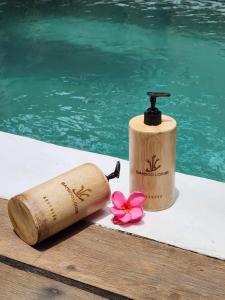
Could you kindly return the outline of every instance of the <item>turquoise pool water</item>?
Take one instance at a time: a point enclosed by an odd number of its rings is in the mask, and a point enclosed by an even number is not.
[[[62,145],[121,157],[128,158],[128,142],[127,127],[128,121],[132,116],[143,113],[148,104],[146,94],[148,90],[166,91],[172,93],[172,98],[159,101],[159,108],[166,114],[173,116],[178,121],[177,155],[177,171],[225,181],[225,1],[185,1],[180,0],[148,1],[119,1],[115,0],[89,1],[80,0],[20,1],[8,1],[0,0],[0,130],[27,136]]]

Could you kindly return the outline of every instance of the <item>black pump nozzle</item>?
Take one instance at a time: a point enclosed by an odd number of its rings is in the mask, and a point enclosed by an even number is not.
[[[144,113],[144,123],[147,125],[157,125],[161,124],[161,111],[158,110],[158,108],[156,108],[156,103],[157,97],[169,97],[170,95],[170,93],[158,92],[147,92],[147,94],[150,98],[151,107],[147,109]]]
[[[113,172],[107,176],[106,176],[108,180],[108,181],[115,178],[119,178],[120,174],[120,163],[121,162],[117,161],[116,166],[114,172]]]

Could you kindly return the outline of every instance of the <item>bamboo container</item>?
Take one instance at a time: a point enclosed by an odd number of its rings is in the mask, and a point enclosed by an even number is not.
[[[144,209],[151,211],[163,210],[169,207],[174,203],[175,199],[174,191],[175,187],[175,167],[176,145],[176,121],[171,117],[164,115],[155,107],[156,97],[158,96],[170,96],[166,93],[148,93],[153,99],[151,98],[152,107],[147,110],[144,115],[137,116],[131,119],[129,123],[129,149],[130,171],[130,192],[137,191],[143,192],[145,196]]]
[[[115,170],[110,176],[105,176],[97,166],[91,163],[84,164],[20,194],[9,200],[8,207],[8,212],[10,219],[15,231],[21,239],[31,246],[42,241],[87,216],[102,208],[110,198],[111,192],[108,180],[119,176],[120,166],[119,161]]]

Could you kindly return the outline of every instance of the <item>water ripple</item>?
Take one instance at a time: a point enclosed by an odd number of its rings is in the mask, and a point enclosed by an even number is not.
[[[183,0],[139,1],[104,0],[100,1],[83,0],[69,1],[58,0],[27,2],[20,0],[14,2],[0,0],[0,97],[1,101],[0,120],[0,130],[28,136],[54,143],[121,157],[128,158],[128,134],[127,125],[130,118],[143,112],[147,106],[146,91],[150,89],[169,91],[173,94],[171,99],[159,101],[159,107],[165,113],[175,117],[178,123],[177,140],[177,170],[183,172],[225,181],[225,90],[224,79],[225,41],[224,37],[225,1],[187,1]]]

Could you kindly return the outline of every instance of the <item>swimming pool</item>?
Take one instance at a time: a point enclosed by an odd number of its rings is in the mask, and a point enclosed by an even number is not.
[[[77,0],[23,1],[0,1],[0,130],[30,137],[53,143],[125,158],[128,158],[128,145],[127,128],[128,120],[133,116],[141,113],[147,108],[148,102],[146,95],[147,90],[167,91],[172,93],[172,98],[159,100],[159,108],[166,114],[173,116],[178,121],[177,154],[177,170],[189,174],[225,181],[225,38],[224,34],[225,22],[225,1],[183,1],[179,0],[149,1],[120,1],[114,0],[90,1]]]

